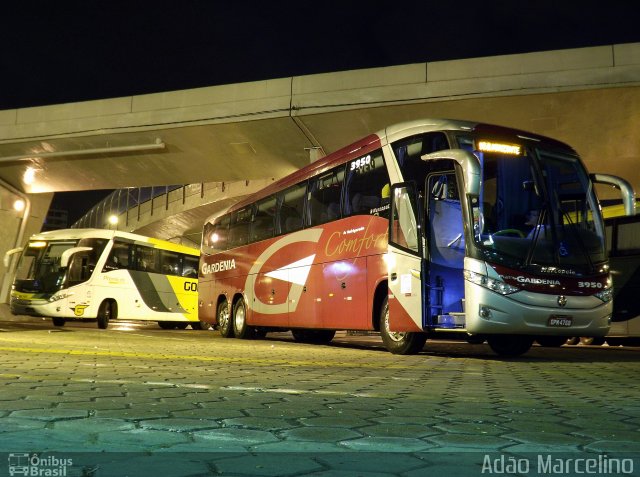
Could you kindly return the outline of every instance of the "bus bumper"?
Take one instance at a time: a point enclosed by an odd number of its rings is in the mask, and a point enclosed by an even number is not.
[[[610,328],[613,305],[611,301],[606,303],[593,296],[566,296],[566,306],[560,306],[558,295],[544,294],[522,291],[507,295],[503,295],[466,281],[465,286],[466,301],[465,306],[466,329],[471,334],[520,334],[544,336],[590,336],[597,337],[606,335]]]
[[[33,300],[17,299],[12,297],[10,300],[10,310],[13,315],[24,315],[40,317],[51,317],[60,316],[61,314],[58,310],[60,303],[53,303],[47,300]]]

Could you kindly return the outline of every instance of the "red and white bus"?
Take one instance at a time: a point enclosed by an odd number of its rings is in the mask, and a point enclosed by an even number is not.
[[[611,290],[602,217],[592,182],[605,182],[621,188],[630,214],[635,205],[633,188],[625,181],[611,175],[589,175],[573,148],[555,140],[496,126],[449,120],[421,120],[390,126],[311,164],[207,220],[204,226],[199,273],[199,319],[216,325],[224,337],[247,338],[261,336],[272,330],[291,330],[295,339],[304,342],[329,342],[337,330],[379,330],[387,349],[400,355],[420,352],[428,336],[453,331],[471,339],[486,339],[497,354],[515,356],[527,351],[535,338],[542,345],[576,335],[605,336],[609,328],[612,310]]]

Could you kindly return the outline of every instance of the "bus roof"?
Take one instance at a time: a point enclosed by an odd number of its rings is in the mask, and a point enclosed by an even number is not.
[[[33,241],[40,240],[44,241],[59,240],[71,240],[89,238],[98,238],[111,239],[117,237],[152,245],[156,247],[176,252],[184,253],[192,255],[199,255],[199,250],[191,247],[145,236],[127,232],[105,229],[90,228],[80,229],[62,229],[42,232],[32,235],[28,241]]]
[[[346,146],[288,175],[225,209],[214,214],[207,219],[207,223],[219,216],[232,211],[238,210],[256,201],[320,174],[336,166],[368,153],[398,139],[409,136],[432,131],[474,131],[494,135],[519,136],[525,139],[541,140],[567,148],[571,146],[550,138],[523,131],[495,125],[460,120],[425,118],[397,123]]]

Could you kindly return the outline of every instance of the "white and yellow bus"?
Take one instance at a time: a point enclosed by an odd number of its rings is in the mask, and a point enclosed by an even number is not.
[[[4,260],[8,263],[11,254],[21,252],[11,291],[10,306],[12,314],[51,317],[55,326],[63,326],[67,320],[97,320],[98,328],[105,329],[112,319],[157,321],[163,329],[185,328],[189,325],[195,329],[203,328],[198,320],[197,293],[197,277],[199,251],[188,247],[135,234],[111,230],[93,229],[66,229],[34,234],[23,249],[14,249],[8,252]]]

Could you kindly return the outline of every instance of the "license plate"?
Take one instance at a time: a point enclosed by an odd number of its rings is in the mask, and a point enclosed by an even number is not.
[[[564,315],[551,315],[548,320],[548,327],[572,327],[572,316]]]

